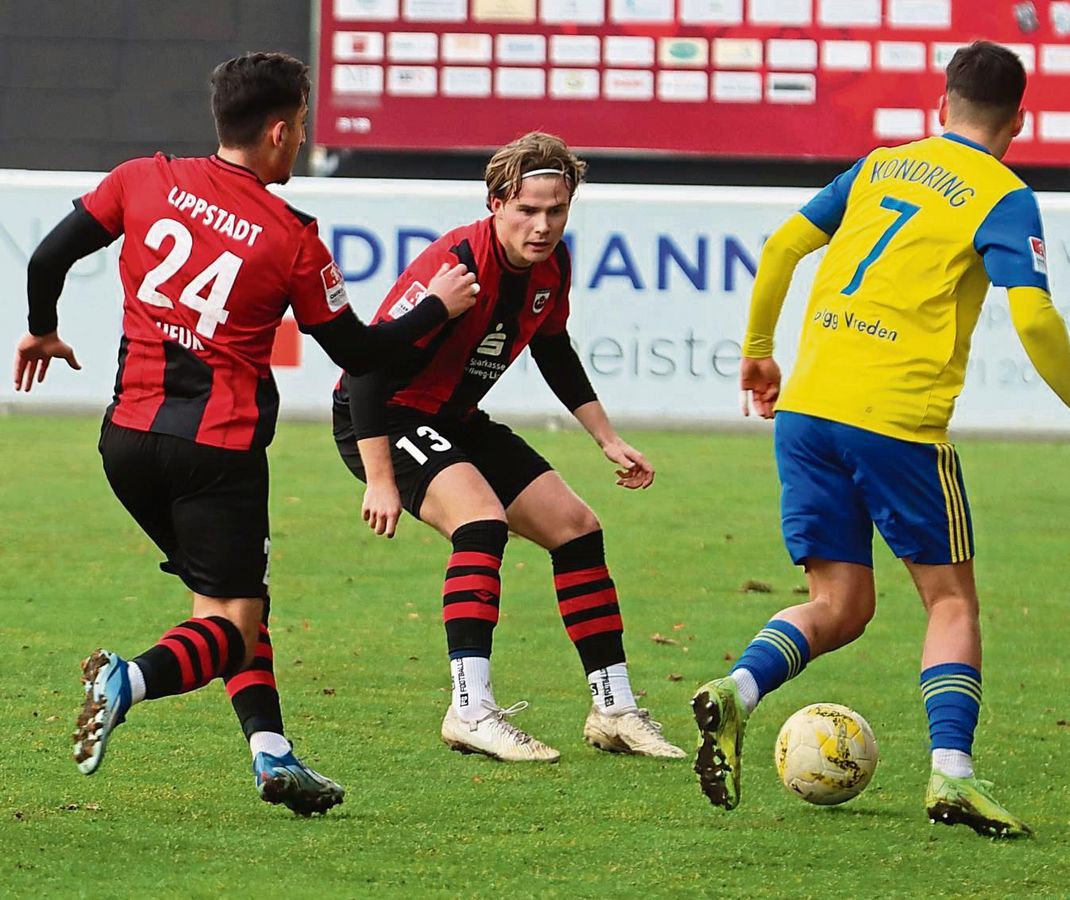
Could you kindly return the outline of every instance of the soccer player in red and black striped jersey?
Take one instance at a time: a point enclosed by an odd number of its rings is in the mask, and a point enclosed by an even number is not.
[[[285,310],[346,370],[359,375],[474,303],[474,277],[460,265],[438,272],[428,289],[435,299],[397,322],[366,328],[351,311],[340,272],[319,237],[314,219],[290,207],[265,186],[288,181],[305,133],[309,79],[306,64],[283,54],[254,53],[224,62],[212,74],[212,105],[221,147],[209,158],[173,159],[160,155],[125,162],[107,175],[41,243],[30,261],[28,273],[29,332],[17,344],[14,376],[17,391],[43,380],[53,357],[79,369],[73,350],[58,337],[57,303],[67,272],[76,260],[125,236],[118,262],[125,300],[115,397],[105,416],[99,447],[107,476],[116,496],[167,557],[164,570],[179,576],[193,593],[193,616],[166,633],[157,644],[128,662],[112,652],[97,650],[82,664],[86,698],[75,732],[75,758],[82,773],[92,774],[100,764],[111,732],[136,702],[191,691],[221,676],[250,743],[259,795],[303,814],[324,811],[342,800],[343,788],[301,764],[284,735],[267,625],[269,552],[267,447],[273,435],[279,400],[269,363],[274,335]]]
[[[560,612],[586,672],[594,704],[583,729],[587,741],[604,750],[676,758],[684,755],[636,703],[628,677],[617,594],[605,560],[601,525],[592,511],[537,452],[504,425],[492,421],[477,404],[526,346],[552,389],[618,468],[618,484],[633,490],[651,485],[655,471],[642,454],[618,437],[593,390],[567,335],[571,259],[562,238],[573,195],[587,168],[559,138],[534,132],[497,151],[485,169],[490,217],[450,231],[428,247],[403,273],[381,306],[375,321],[388,322],[421,309],[430,279],[441,267],[463,263],[480,285],[475,307],[435,330],[384,370],[361,377],[343,376],[335,392],[335,437],[344,462],[367,485],[362,513],[376,533],[393,536],[402,507],[453,542],[443,593],[445,626],[452,673],[453,699],[442,725],[442,739],[454,749],[510,760],[557,760],[560,754],[514,726],[507,718],[527,704],[500,709],[491,688],[489,659],[499,606],[501,561],[510,529],[550,551]]]

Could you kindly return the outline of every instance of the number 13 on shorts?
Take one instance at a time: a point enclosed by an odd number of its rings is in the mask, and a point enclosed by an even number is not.
[[[452,448],[452,444],[434,429],[429,426],[423,425],[416,428],[416,436],[427,439],[425,446],[432,452],[443,452]],[[407,436],[403,436],[394,443],[397,448],[406,452],[420,465],[426,464],[430,457]]]

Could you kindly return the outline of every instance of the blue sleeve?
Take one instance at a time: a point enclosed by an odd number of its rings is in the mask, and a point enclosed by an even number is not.
[[[992,284],[1001,287],[1035,287],[1048,290],[1048,274],[1043,230],[1035,195],[1030,188],[1024,187],[1007,194],[996,204],[978,228],[974,240],[974,247],[983,260],[986,271]]]
[[[830,236],[838,229],[843,217],[851,188],[865,160],[863,157],[850,169],[842,173],[824,188],[801,209],[801,213],[815,226]]]

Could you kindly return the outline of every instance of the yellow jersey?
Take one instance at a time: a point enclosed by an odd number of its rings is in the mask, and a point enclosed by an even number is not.
[[[971,337],[990,283],[1008,288],[1021,286],[1048,289],[1043,233],[1035,195],[1016,175],[980,145],[953,133],[899,146],[875,150],[827,186],[800,212],[831,239],[815,278],[803,324],[796,363],[776,408],[814,415],[902,439],[925,442],[945,442],[948,424],[963,384]]]

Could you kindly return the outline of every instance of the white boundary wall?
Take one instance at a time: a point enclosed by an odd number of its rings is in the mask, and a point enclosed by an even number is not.
[[[765,236],[814,193],[809,190],[584,185],[572,210],[568,232],[574,259],[571,332],[598,393],[617,421],[670,426],[722,426],[740,423],[737,379],[740,342],[755,263]],[[437,233],[485,215],[481,182],[297,179],[280,191],[291,204],[318,217],[321,235],[346,274],[350,297],[361,317],[368,318],[403,266]],[[101,411],[111,398],[121,310],[116,245],[75,265],[60,304],[61,335],[74,345],[84,369],[75,374],[59,363],[30,395],[15,395],[8,376],[0,380],[0,412],[57,408]],[[1070,432],[1070,416],[1030,367],[1009,320],[1005,291],[992,291],[977,329],[970,369],[954,422],[960,430]],[[10,360],[16,340],[25,328],[25,266],[35,244],[70,208],[70,201],[96,184],[101,175],[0,171],[0,274],[7,293],[0,319],[0,356]],[[324,416],[337,371],[312,340],[304,338],[301,367],[276,370],[284,415]],[[510,419],[551,419],[564,413],[525,354],[489,394],[485,408]],[[1054,297],[1065,317],[1070,307],[1070,194],[1041,195]],[[801,313],[818,254],[799,266],[778,333],[778,360],[790,372]]]

